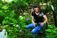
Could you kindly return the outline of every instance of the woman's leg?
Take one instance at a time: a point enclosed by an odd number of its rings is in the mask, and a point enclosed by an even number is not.
[[[43,27],[42,26],[39,26],[35,27],[32,31],[31,30],[32,34],[36,34],[40,33],[40,32]]]
[[[27,29],[31,28],[35,28],[35,25],[32,23],[26,26]]]

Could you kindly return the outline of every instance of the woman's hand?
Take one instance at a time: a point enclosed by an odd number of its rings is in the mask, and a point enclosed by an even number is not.
[[[32,23],[34,24],[35,27],[36,25],[36,23]]]
[[[46,15],[42,16],[44,17],[44,22],[43,22],[38,23],[42,26],[47,22],[47,16]]]
[[[42,26],[45,24],[42,22],[39,23],[41,27]]]

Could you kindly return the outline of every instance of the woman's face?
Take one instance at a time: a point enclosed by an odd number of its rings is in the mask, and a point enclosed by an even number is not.
[[[38,8],[34,8],[34,11],[37,13],[41,10],[37,7]]]

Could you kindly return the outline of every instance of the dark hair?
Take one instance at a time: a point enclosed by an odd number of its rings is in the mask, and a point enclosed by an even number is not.
[[[34,9],[35,8],[39,8],[40,12],[42,11],[41,8],[41,7],[38,3],[35,3],[30,5],[32,7],[30,8],[34,10],[31,12],[35,12]]]
[[[40,5],[34,5],[33,8],[38,8],[36,7],[40,8]]]
[[[35,8],[39,8],[40,12],[41,12],[41,8],[38,4],[37,6],[33,6],[33,10]],[[35,12],[34,10],[33,12]]]

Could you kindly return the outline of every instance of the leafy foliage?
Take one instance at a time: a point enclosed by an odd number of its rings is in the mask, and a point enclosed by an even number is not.
[[[27,13],[25,11],[29,11],[28,7],[29,9],[30,4],[38,3],[42,2],[43,3],[48,1],[42,0],[0,0],[0,23],[3,27],[4,28],[6,29],[8,34],[8,38],[35,38],[39,36],[33,36],[30,30],[32,29],[27,30],[26,27],[27,25],[31,23],[31,14],[30,16],[29,12],[27,12],[28,14],[27,16],[26,14],[24,15],[22,14]],[[53,25],[48,25],[48,29],[46,29],[46,38],[56,38],[57,36],[57,28]],[[48,8],[46,9],[42,9],[47,12],[50,11],[51,11],[51,7],[49,6],[45,8]],[[45,7],[44,5],[43,7]]]

